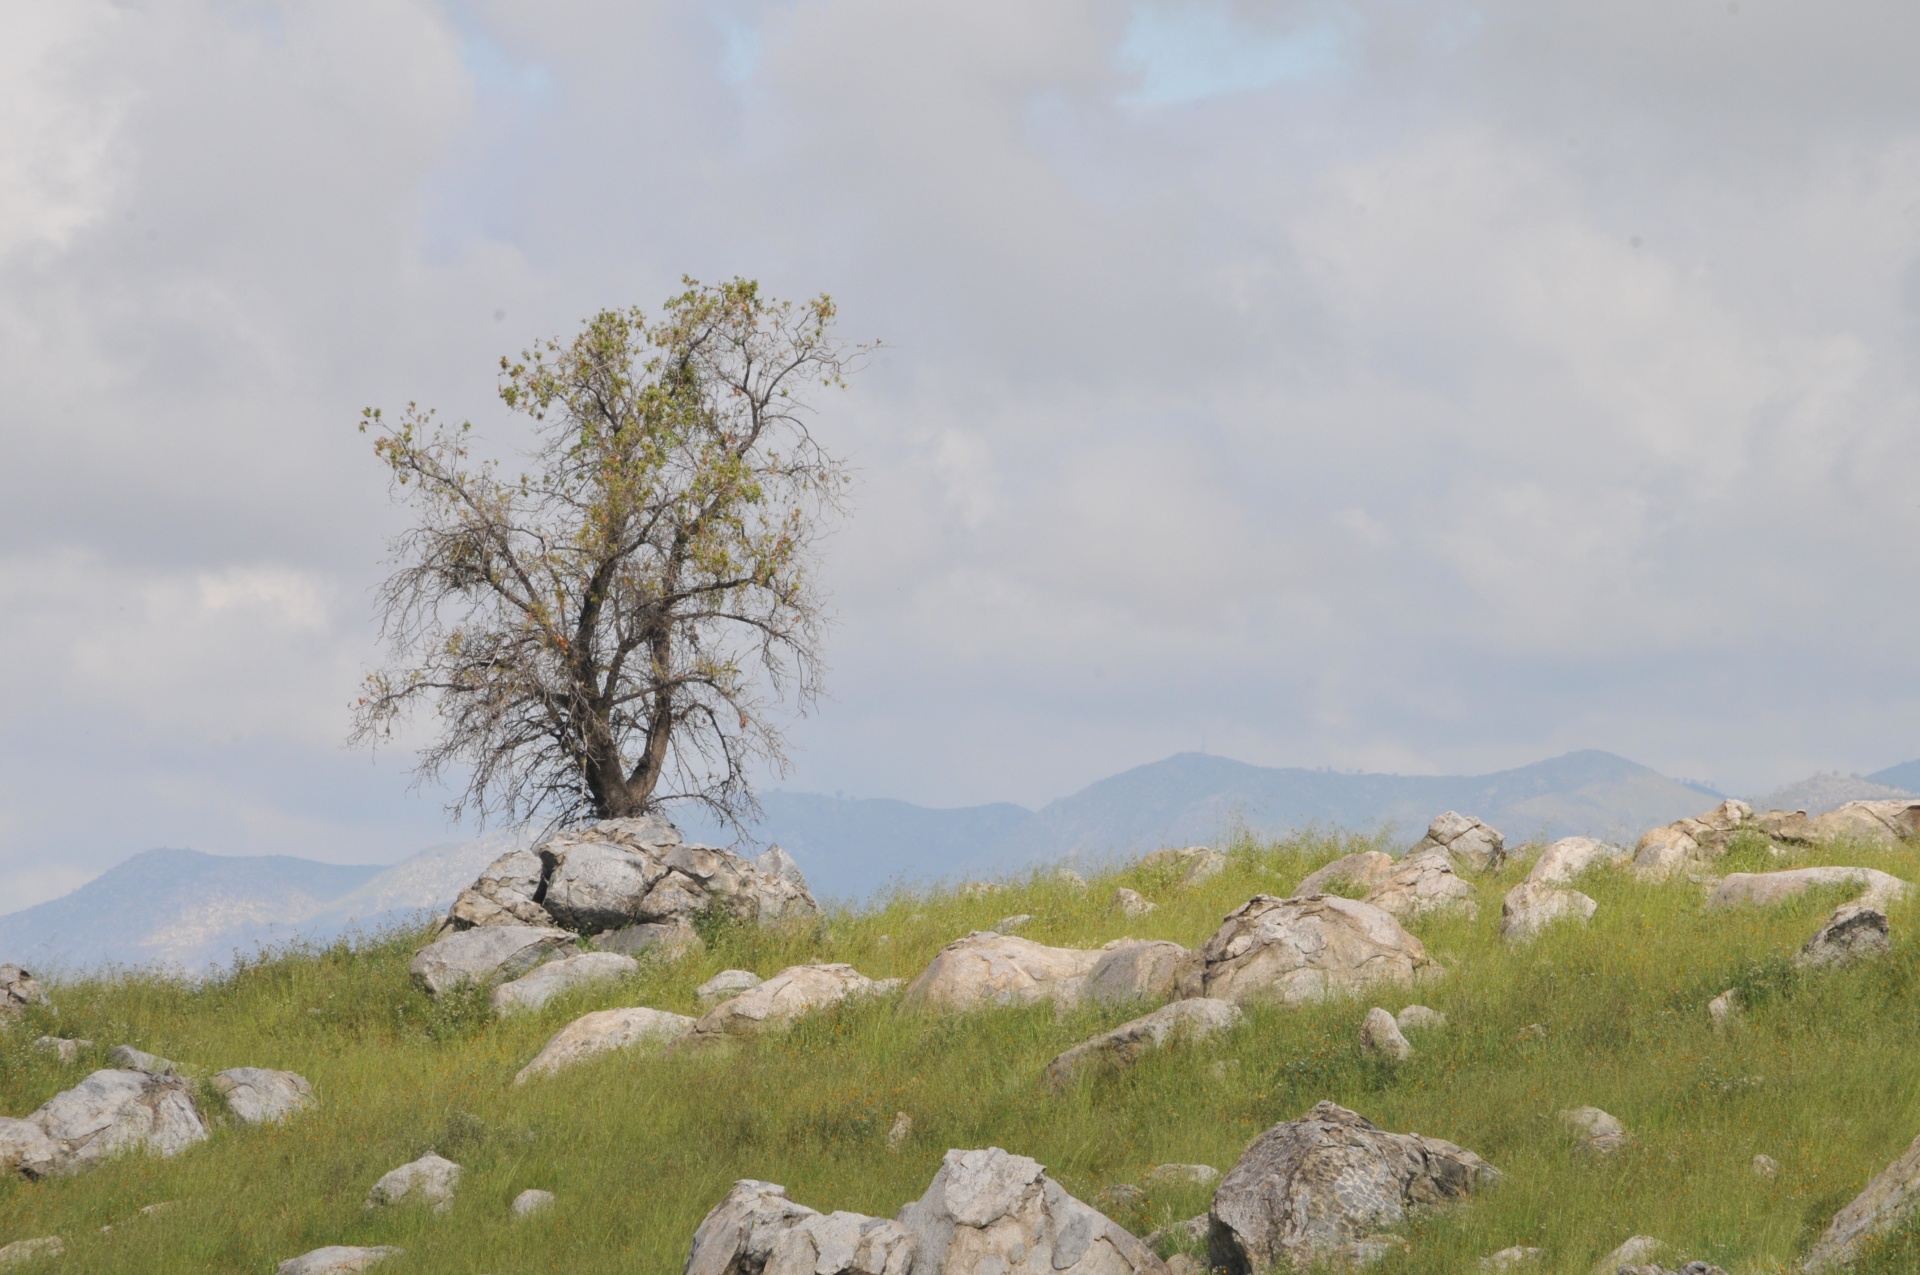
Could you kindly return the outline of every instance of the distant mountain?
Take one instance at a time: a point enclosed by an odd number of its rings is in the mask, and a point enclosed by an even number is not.
[[[1750,804],[1757,810],[1802,810],[1814,816],[1826,813],[1852,801],[1892,799],[1910,795],[1911,789],[1883,781],[1883,776],[1906,768],[1893,768],[1874,777],[1833,773],[1820,773],[1751,800]]]
[[[1868,780],[1898,789],[1907,794],[1920,793],[1920,759],[1888,768],[1866,776]]]

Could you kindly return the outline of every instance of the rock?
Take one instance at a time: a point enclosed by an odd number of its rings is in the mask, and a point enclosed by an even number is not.
[[[416,954],[409,968],[415,982],[436,998],[462,985],[487,986],[516,977],[546,960],[578,950],[576,935],[554,927],[511,925],[489,925],[451,933],[431,943]]]
[[[1760,873],[1731,873],[1720,879],[1707,894],[1706,906],[1709,910],[1739,906],[1773,906],[1787,901],[1817,887],[1862,886],[1863,890],[1856,901],[1881,908],[1904,897],[1911,888],[1910,883],[1878,870],[1859,867],[1821,866]]]
[[[232,1114],[244,1123],[252,1125],[282,1121],[314,1105],[312,1086],[304,1077],[294,1072],[259,1068],[243,1067],[224,1070],[210,1077],[210,1084],[223,1098]]]
[[[969,899],[979,899],[1004,892],[1006,888],[1004,884],[998,882],[984,881],[974,881],[963,885],[959,891],[961,897]]]
[[[554,997],[579,988],[626,978],[638,972],[639,964],[633,957],[617,953],[596,951],[566,957],[539,965],[517,979],[495,986],[491,996],[492,1009],[500,1015],[537,1010]]]
[[[1874,1239],[1894,1231],[1908,1221],[1920,1199],[1920,1138],[1916,1138],[1903,1154],[1869,1182],[1864,1191],[1837,1213],[1803,1260],[1801,1269],[1809,1275],[1850,1265]]]
[[[1033,914],[1021,913],[1003,918],[992,927],[993,932],[1003,934],[1012,934],[1032,923],[1034,918]]]
[[[1439,1139],[1383,1131],[1356,1113],[1323,1101],[1301,1119],[1276,1125],[1254,1140],[1221,1183],[1213,1198],[1209,1239],[1210,1265],[1238,1275],[1254,1275],[1288,1264],[1298,1269],[1351,1258],[1350,1246],[1403,1221],[1412,1207],[1439,1205],[1460,1199],[1499,1179],[1496,1171],[1473,1153]]]
[[[1708,1010],[1710,1021],[1716,1030],[1723,1030],[1737,1021],[1744,1011],[1738,989],[1729,989],[1708,1002]]]
[[[1723,856],[1730,847],[1734,836],[1743,828],[1760,826],[1750,806],[1737,800],[1730,799],[1706,813],[1651,830],[1642,837],[1634,852],[1633,869],[1637,876],[1650,880],[1666,880],[1677,873],[1706,866]]]
[[[728,969],[717,973],[697,988],[694,995],[702,1005],[711,1005],[741,994],[758,986],[764,981],[758,975],[746,970]]]
[[[694,1235],[684,1275],[762,1275],[777,1239],[794,1225],[818,1213],[787,1198],[784,1186],[745,1178],[735,1182],[725,1198],[707,1213]]]
[[[1817,838],[1811,821],[1804,810],[1783,811],[1773,810],[1757,818],[1756,824],[1771,840],[1799,844],[1810,844]]]
[[[807,883],[798,865],[792,857],[777,844],[773,844],[764,852],[751,861],[754,868],[763,875],[783,880],[803,891],[807,890]]]
[[[1396,916],[1409,919],[1434,912],[1463,912],[1470,918],[1477,916],[1476,889],[1457,875],[1447,853],[1435,850],[1409,856],[1383,881],[1367,894],[1364,901]]]
[[[1550,844],[1535,862],[1524,879],[1538,884],[1556,886],[1570,885],[1584,873],[1596,867],[1607,866],[1624,866],[1632,863],[1633,855],[1627,849],[1586,837],[1576,836],[1562,838]]]
[[[1358,1039],[1362,1052],[1370,1056],[1397,1062],[1411,1058],[1412,1047],[1400,1030],[1394,1016],[1383,1008],[1376,1007],[1369,1010],[1359,1030]]]
[[[1652,1236],[1634,1235],[1600,1260],[1593,1269],[1593,1275],[1615,1275],[1619,1268],[1640,1263],[1664,1250],[1667,1245]]]
[[[32,1047],[38,1052],[54,1054],[62,1064],[71,1064],[77,1061],[82,1050],[91,1050],[94,1046],[94,1041],[42,1036],[35,1039]]]
[[[838,1211],[830,1214],[805,1217],[780,1233],[772,1245],[763,1275],[907,1275],[914,1258],[914,1241],[897,1221]]]
[[[1548,1029],[1544,1024],[1534,1023],[1524,1026],[1517,1034],[1517,1039],[1522,1041],[1547,1039]]]
[[[1051,877],[1057,882],[1073,890],[1084,890],[1089,886],[1086,878],[1071,868],[1062,867],[1055,870]]]
[[[1170,1163],[1153,1166],[1143,1175],[1142,1180],[1150,1188],[1165,1188],[1187,1186],[1211,1187],[1222,1176],[1219,1170],[1209,1165]],[[1202,1233],[1204,1233],[1204,1218],[1202,1218]]]
[[[81,1171],[116,1153],[138,1150],[169,1157],[209,1137],[194,1103],[188,1082],[173,1074],[127,1069],[96,1070],[78,1085],[55,1096],[23,1121],[0,1121],[0,1161],[31,1177]],[[21,1125],[39,1129],[39,1139]]]
[[[1504,938],[1514,942],[1526,942],[1554,923],[1563,920],[1587,922],[1597,910],[1597,903],[1590,897],[1576,890],[1529,881],[1523,881],[1508,892],[1502,903],[1501,931]]]
[[[401,1204],[427,1204],[436,1214],[451,1210],[456,1187],[462,1172],[461,1166],[430,1151],[421,1157],[386,1173],[371,1188],[365,1204],[368,1209]]]
[[[1364,895],[1392,875],[1400,862],[1381,851],[1365,851],[1338,858],[1311,873],[1294,888],[1291,897],[1303,897],[1327,892],[1330,886],[1343,885]]]
[[[1223,872],[1228,862],[1224,854],[1204,846],[1194,846],[1178,849],[1162,849],[1147,854],[1139,861],[1141,867],[1158,872],[1179,871],[1181,885],[1190,888],[1201,884]]]
[[[1404,930],[1391,914],[1365,903],[1325,895],[1286,899],[1258,894],[1228,916],[1212,937],[1199,950],[1199,960],[1181,975],[1175,992],[1183,997],[1202,996],[1244,1003],[1256,1000],[1298,1003],[1361,990],[1381,983],[1402,984],[1441,972],[1418,940]]]
[[[1242,1011],[1230,1001],[1196,998],[1176,1001],[1062,1052],[1048,1064],[1045,1074],[1050,1084],[1065,1084],[1082,1068],[1094,1063],[1127,1067],[1145,1053],[1174,1040],[1198,1040],[1228,1031],[1240,1021]]]
[[[988,1006],[1024,1004],[1049,999],[1062,1004],[1077,1004],[1090,974],[1103,952],[1049,947],[1026,939],[987,932],[975,932],[944,947],[905,990],[908,1003],[955,1013]]]
[[[1513,1246],[1481,1258],[1477,1264],[1479,1270],[1497,1275],[1519,1266],[1540,1262],[1545,1254],[1544,1250],[1537,1247]]]
[[[595,950],[663,961],[673,961],[689,953],[703,950],[704,944],[691,923],[683,919],[667,922],[634,924],[597,934],[593,940]]]
[[[400,1255],[405,1250],[392,1246],[327,1246],[281,1262],[277,1266],[277,1275],[355,1275],[386,1259]]]
[[[1891,950],[1889,923],[1885,911],[1858,901],[1841,905],[1806,943],[1795,957],[1795,965],[1804,968],[1837,967],[1885,955]]]
[[[29,1005],[48,1003],[48,998],[39,984],[25,968],[16,964],[0,964],[0,1026],[19,1014]]]
[[[510,1215],[516,1218],[523,1218],[551,1209],[556,1199],[552,1192],[535,1188],[529,1188],[517,1195],[510,1205]]]
[[[1920,835],[1920,799],[1852,801],[1811,821],[1812,839],[1816,841],[1845,840],[1866,842],[1884,848],[1893,848],[1902,842]]]
[[[1773,1180],[1777,1177],[1779,1166],[1777,1160],[1764,1154],[1756,1154],[1750,1161],[1750,1172],[1756,1177],[1769,1181]]]
[[[554,926],[553,917],[537,900],[544,884],[545,866],[539,854],[530,848],[512,850],[493,861],[472,884],[461,891],[448,913],[448,924],[453,930],[496,925]]]
[[[1209,1230],[1210,1220],[1207,1214],[1203,1213],[1170,1227],[1157,1229],[1143,1238],[1143,1242],[1151,1249],[1157,1250],[1162,1244],[1170,1239],[1175,1242],[1204,1244]],[[1196,1263],[1203,1273],[1206,1268]]]
[[[903,1111],[898,1112],[887,1134],[886,1141],[889,1150],[897,1153],[911,1137],[913,1129],[913,1121],[909,1114]]]
[[[1561,1121],[1579,1133],[1579,1146],[1581,1150],[1600,1155],[1609,1155],[1621,1149],[1629,1143],[1631,1136],[1620,1121],[1608,1113],[1596,1107],[1585,1106],[1580,1108],[1561,1110],[1556,1114]]]
[[[1144,1244],[1098,1211],[1068,1194],[1034,1160],[993,1147],[979,1150],[950,1150],[924,1196],[901,1209],[897,1220],[915,1244],[912,1275],[1164,1275],[1164,1265]]]
[[[22,1265],[32,1261],[55,1258],[65,1255],[64,1241],[59,1236],[48,1236],[16,1241],[0,1247],[0,1268]]]
[[[1113,1184],[1102,1189],[1096,1196],[1095,1206],[1108,1215],[1133,1211],[1145,1205],[1148,1198],[1146,1190],[1131,1184]]]
[[[708,1037],[745,1035],[783,1027],[807,1013],[834,1005],[852,997],[876,995],[878,986],[847,963],[790,966],[746,992],[718,1004],[695,1023],[694,1035]]]
[[[1125,940],[1110,945],[1100,953],[1086,979],[1084,996],[1098,1003],[1116,1004],[1137,1001],[1164,1001],[1171,996],[1183,965],[1196,960],[1190,951],[1176,943],[1160,940],[1141,941]]]
[[[1166,1259],[1165,1264],[1168,1275],[1206,1275],[1206,1267],[1200,1260],[1187,1253],[1177,1253]]]
[[[516,1086],[536,1077],[550,1075],[593,1055],[649,1043],[670,1044],[690,1034],[696,1022],[690,1017],[644,1007],[610,1009],[586,1014],[556,1033],[533,1060],[514,1077]]]
[[[180,1068],[175,1062],[140,1050],[130,1045],[122,1044],[115,1047],[108,1052],[108,1061],[116,1068],[149,1072],[156,1075],[165,1074],[179,1074]]]
[[[1363,1237],[1345,1246],[1340,1255],[1345,1265],[1360,1267],[1374,1265],[1393,1255],[1404,1255],[1410,1251],[1410,1244],[1403,1237],[1389,1233],[1379,1233]]]
[[[1409,1031],[1442,1030],[1447,1026],[1447,1018],[1445,1014],[1422,1005],[1415,1004],[1404,1007],[1395,1017],[1396,1024],[1403,1034]]]
[[[1150,901],[1133,889],[1125,887],[1116,888],[1110,907],[1128,918],[1142,917],[1154,911],[1157,905]]]
[[[1411,858],[1430,851],[1443,850],[1460,870],[1482,872],[1496,870],[1504,863],[1506,856],[1503,835],[1476,818],[1449,811],[1435,818],[1430,825],[1424,838],[1411,849],[1406,857]]]

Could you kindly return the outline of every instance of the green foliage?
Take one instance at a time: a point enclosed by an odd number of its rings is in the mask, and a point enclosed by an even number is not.
[[[1257,1006],[1228,1038],[1151,1053],[1130,1070],[1096,1072],[1057,1092],[1040,1079],[1052,1055],[1127,1016],[1125,1010],[1031,1006],[949,1018],[913,1014],[894,1000],[844,1006],[722,1055],[631,1051],[516,1088],[511,1079],[552,1033],[584,1011],[631,1003],[697,1013],[694,988],[723,967],[770,973],[798,961],[845,960],[874,977],[912,977],[946,941],[1017,911],[1034,914],[1028,937],[1089,948],[1125,934],[1198,943],[1252,893],[1283,894],[1313,867],[1374,842],[1315,835],[1280,844],[1234,841],[1222,875],[1192,890],[1140,866],[1100,875],[1083,891],[1042,871],[991,895],[896,893],[817,925],[772,930],[704,922],[705,951],[515,1018],[492,1020],[478,993],[431,1004],[405,973],[417,934],[253,957],[224,979],[196,985],[139,974],[54,985],[58,1013],[37,1010],[0,1037],[0,1114],[24,1115],[127,1041],[206,1073],[235,1064],[293,1068],[314,1081],[321,1107],[284,1126],[260,1129],[219,1122],[209,1144],[167,1161],[128,1157],[69,1180],[0,1183],[0,1241],[60,1233],[69,1253],[35,1270],[55,1273],[269,1272],[277,1260],[328,1243],[395,1243],[409,1250],[383,1273],[678,1271],[698,1220],[739,1176],[782,1181],[803,1204],[889,1215],[922,1192],[947,1148],[997,1145],[1041,1159],[1069,1190],[1088,1200],[1165,1162],[1230,1165],[1258,1132],[1331,1098],[1390,1128],[1442,1137],[1478,1151],[1505,1173],[1503,1185],[1467,1206],[1410,1219],[1411,1251],[1376,1268],[1384,1275],[1451,1275],[1509,1244],[1546,1248],[1545,1271],[1586,1274],[1598,1257],[1635,1232],[1667,1239],[1674,1257],[1711,1259],[1736,1274],[1784,1270],[1846,1201],[1920,1132],[1920,1017],[1913,1013],[1916,905],[1894,909],[1895,952],[1869,967],[1797,973],[1789,960],[1828,904],[1705,913],[1697,885],[1645,885],[1614,869],[1591,872],[1579,885],[1601,904],[1592,924],[1560,926],[1518,949],[1498,939],[1498,901],[1525,865],[1482,879],[1479,919],[1427,918],[1412,926],[1450,973],[1428,986],[1292,1009]],[[366,1191],[381,1173],[431,1148],[467,1167],[452,1214],[363,1210]],[[1396,1067],[1361,1058],[1354,1035],[1365,1008],[1421,1001],[1450,1016],[1444,1032],[1414,1034],[1415,1057]],[[1588,1103],[1621,1117],[1637,1141],[1606,1161],[1579,1156],[1555,1111]],[[1204,1188],[1153,1188],[1124,1220],[1145,1230],[1204,1210]],[[1920,853],[1837,851],[1793,860],[1857,861],[1920,880]],[[43,1030],[100,1042],[80,1066],[64,1067],[29,1044]],[[1863,1272],[1914,1270],[1920,1232],[1878,1244]],[[1750,1008],[1733,1030],[1711,1030],[1705,1001],[1736,986]],[[551,1213],[514,1223],[505,1206],[527,1186],[556,1192]],[[1160,905],[1150,916],[1125,920],[1107,906],[1123,883]],[[913,1136],[895,1153],[886,1134],[900,1111],[913,1116]],[[1772,1182],[1746,1171],[1756,1152],[1780,1161]],[[177,1208],[141,1218],[140,1206],[170,1199]]]

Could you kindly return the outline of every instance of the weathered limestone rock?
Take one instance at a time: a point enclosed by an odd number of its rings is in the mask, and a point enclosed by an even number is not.
[[[1403,1034],[1410,1031],[1442,1030],[1447,1026],[1447,1018],[1445,1014],[1423,1005],[1414,1004],[1404,1007],[1394,1018],[1397,1026]]]
[[[1049,999],[1064,1004],[1077,1003],[1102,952],[1050,947],[1021,938],[977,931],[944,947],[906,989],[907,1002],[954,1013],[988,1006],[1023,1004]]]
[[[501,1015],[538,1010],[554,997],[579,988],[629,977],[638,971],[639,963],[633,957],[617,953],[596,951],[566,957],[539,965],[520,977],[495,987],[491,995],[493,1012]]]
[[[1539,1262],[1546,1255],[1542,1247],[1512,1246],[1481,1258],[1477,1264],[1479,1270],[1497,1275],[1515,1268]]]
[[[816,1212],[789,1199],[783,1186],[745,1178],[735,1182],[725,1198],[707,1213],[694,1235],[684,1275],[762,1275],[777,1240],[788,1229],[807,1218],[820,1216]]]
[[[1751,807],[1741,801],[1730,799],[1706,813],[1651,830],[1642,837],[1634,853],[1633,869],[1637,876],[1650,880],[1664,880],[1678,873],[1707,866],[1724,855],[1730,846],[1733,838],[1742,828],[1759,826]]]
[[[1092,1064],[1128,1066],[1147,1052],[1174,1040],[1198,1040],[1230,1030],[1242,1018],[1240,1008],[1228,1001],[1198,998],[1176,1001],[1062,1052],[1049,1063],[1045,1074],[1050,1083],[1063,1084],[1082,1068]]]
[[[0,1027],[30,1005],[47,1003],[46,994],[27,969],[15,964],[0,964]]]
[[[1449,811],[1435,818],[1430,825],[1424,838],[1408,851],[1407,859],[1436,849],[1443,850],[1461,871],[1484,872],[1498,869],[1505,861],[1506,855],[1503,835],[1477,818]]]
[[[455,1190],[462,1172],[461,1166],[430,1151],[418,1159],[398,1167],[383,1175],[370,1190],[365,1207],[370,1209],[401,1204],[426,1204],[436,1213],[444,1213],[452,1207]]]
[[[1503,899],[1500,931],[1508,941],[1523,942],[1533,938],[1550,925],[1561,920],[1572,920],[1584,923],[1597,912],[1597,903],[1590,897],[1574,889],[1525,880],[1511,889]]]
[[[1039,1162],[995,1148],[949,1151],[925,1195],[899,1212],[898,1221],[914,1243],[913,1275],[1085,1275],[1165,1275],[1164,1265],[1144,1244],[1095,1209],[1071,1196],[1047,1175]]]
[[[243,1067],[224,1070],[210,1077],[210,1084],[224,1099],[233,1115],[247,1125],[282,1121],[315,1104],[311,1084],[302,1076],[294,1072],[259,1068]]]
[[[277,1266],[277,1275],[358,1275],[380,1262],[403,1253],[403,1249],[393,1246],[327,1246],[281,1262]]]
[[[594,935],[593,942],[595,950],[670,962],[690,953],[702,950],[704,945],[692,923],[682,918],[667,922],[634,924]]]
[[[906,1275],[915,1255],[911,1238],[897,1222],[844,1212],[823,1215],[789,1200],[782,1186],[742,1179],[705,1218],[695,1235],[685,1275]]]
[[[1756,1154],[1750,1161],[1750,1172],[1756,1177],[1770,1181],[1776,1178],[1779,1170],[1778,1160],[1764,1154]]]
[[[1225,854],[1204,846],[1193,846],[1179,849],[1162,849],[1147,854],[1139,861],[1142,867],[1157,870],[1176,870],[1180,872],[1179,884],[1190,888],[1201,884],[1224,871],[1227,863]]]
[[[65,1247],[63,1239],[57,1236],[49,1236],[16,1241],[0,1247],[0,1268],[8,1268],[39,1260],[56,1258],[64,1255]]]
[[[1920,1201],[1920,1138],[1916,1138],[1904,1153],[1878,1174],[1855,1199],[1838,1212],[1803,1260],[1801,1269],[1809,1275],[1846,1267],[1852,1263],[1871,1239],[1884,1235],[1908,1221]]]
[[[81,1052],[94,1048],[94,1042],[88,1040],[41,1036],[32,1043],[36,1051],[55,1055],[61,1063],[69,1065],[77,1061]]]
[[[1596,867],[1631,864],[1634,855],[1628,849],[1599,841],[1593,838],[1576,836],[1559,839],[1549,845],[1535,862],[1526,877],[1527,881],[1550,886],[1569,886],[1582,874]]]
[[[1821,866],[1760,873],[1732,873],[1720,879],[1709,892],[1705,905],[1710,909],[1738,906],[1772,906],[1792,899],[1812,888],[1856,885],[1864,888],[1855,901],[1872,906],[1883,907],[1904,897],[1912,887],[1904,880],[1871,868],[1835,866]]]
[[[1903,841],[1920,836],[1920,798],[1850,802],[1811,821],[1812,839],[1816,841],[1835,840],[1863,841],[1885,848],[1893,848]]]
[[[1593,1269],[1593,1275],[1615,1275],[1621,1267],[1641,1264],[1665,1249],[1666,1245],[1656,1237],[1636,1235],[1625,1241],[1613,1251],[1600,1260]]]
[[[122,1044],[115,1047],[108,1052],[108,1061],[116,1068],[149,1072],[156,1075],[165,1074],[179,1074],[181,1069],[177,1063],[138,1049],[130,1045]]]
[[[1171,996],[1182,967],[1197,960],[1189,950],[1176,943],[1162,940],[1121,940],[1107,946],[1099,955],[1086,980],[1084,996],[1098,1003],[1122,1003],[1145,1000],[1165,1000]]]
[[[463,984],[487,986],[516,977],[547,960],[577,951],[577,936],[559,928],[515,925],[489,925],[450,933],[423,948],[414,958],[409,968],[414,981],[436,998]]]
[[[1477,916],[1476,888],[1456,874],[1451,859],[1444,851],[1430,850],[1406,858],[1386,879],[1368,893],[1364,901],[1396,916],[1409,919],[1429,913],[1453,911],[1463,912],[1469,917]]]
[[[574,1063],[598,1054],[633,1047],[644,1043],[671,1044],[692,1032],[696,1019],[643,1006],[595,1011],[575,1020],[553,1036],[534,1059],[516,1075],[514,1084],[522,1084],[530,1079],[553,1074]]]
[[[553,916],[536,900],[543,894],[545,866],[540,856],[532,849],[516,849],[502,855],[486,868],[474,882],[460,893],[449,912],[448,923],[454,930],[494,925],[554,926]]]
[[[1857,901],[1841,905],[1806,943],[1795,957],[1795,964],[1803,968],[1836,967],[1885,955],[1891,950],[1889,923],[1885,912],[1864,902]]]
[[[1352,1260],[1354,1244],[1403,1221],[1409,1208],[1454,1202],[1497,1180],[1497,1172],[1473,1153],[1437,1138],[1384,1132],[1356,1113],[1323,1101],[1301,1119],[1276,1125],[1253,1141],[1214,1194],[1208,1245],[1210,1265],[1237,1275],[1258,1275],[1278,1266],[1305,1269],[1314,1263]]]
[[[1631,1136],[1619,1120],[1603,1110],[1591,1105],[1578,1108],[1563,1110],[1557,1113],[1559,1119],[1579,1134],[1580,1150],[1599,1155],[1609,1155],[1625,1147],[1631,1140]]]
[[[33,1177],[81,1171],[116,1153],[138,1151],[169,1157],[208,1137],[207,1130],[192,1100],[188,1082],[171,1073],[155,1074],[139,1070],[106,1069],[94,1072],[78,1085],[55,1096],[23,1121],[0,1121],[0,1163]],[[38,1139],[23,1125],[40,1130]]]
[[[790,966],[748,991],[715,1006],[696,1022],[693,1034],[706,1037],[746,1035],[783,1027],[805,1014],[840,1003],[848,998],[875,995],[879,985],[845,963]]]
[[[1157,905],[1147,899],[1135,890],[1125,887],[1118,887],[1109,906],[1129,918],[1136,918],[1144,916],[1154,911]]]
[[[731,998],[753,989],[764,981],[758,975],[746,970],[729,969],[720,971],[698,987],[695,993],[697,1000],[704,1005],[711,1005]]]
[[[529,1188],[518,1194],[510,1205],[510,1214],[516,1218],[524,1218],[551,1209],[556,1199],[552,1192],[535,1188]]]
[[[1205,1187],[1213,1185],[1222,1176],[1219,1170],[1210,1165],[1169,1163],[1153,1166],[1142,1175],[1142,1182],[1152,1189],[1158,1189],[1191,1185]]]
[[[1757,817],[1756,824],[1771,840],[1799,844],[1810,844],[1817,840],[1812,821],[1803,810],[1784,811],[1774,810]]]
[[[1383,1008],[1375,1007],[1368,1011],[1359,1030],[1358,1039],[1362,1052],[1374,1057],[1396,1062],[1410,1058],[1413,1052],[1412,1046],[1402,1033],[1393,1015]]]
[[[1292,890],[1292,897],[1303,897],[1327,892],[1332,887],[1341,886],[1363,895],[1369,892],[1393,874],[1399,863],[1393,856],[1379,851],[1364,851],[1335,859],[1307,876]]]
[[[1381,983],[1403,984],[1441,972],[1422,946],[1391,914],[1366,903],[1323,895],[1284,899],[1259,894],[1231,913],[1200,950],[1200,962],[1180,976],[1176,993],[1184,997],[1205,996],[1244,1004],[1258,999],[1292,1004],[1359,990]]]

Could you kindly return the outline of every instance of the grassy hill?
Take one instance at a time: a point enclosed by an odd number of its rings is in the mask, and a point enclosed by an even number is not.
[[[953,1019],[916,1015],[892,1000],[841,1008],[723,1056],[624,1053],[516,1089],[511,1078],[557,1028],[586,1010],[636,1003],[693,1013],[695,987],[718,969],[840,959],[875,977],[914,975],[946,941],[1012,913],[1034,913],[1029,938],[1087,948],[1124,934],[1197,943],[1252,893],[1282,894],[1308,870],[1359,843],[1316,838],[1235,846],[1227,872],[1194,890],[1137,866],[1078,889],[1041,875],[985,898],[902,894],[803,934],[716,931],[704,953],[515,1020],[492,1021],[479,1000],[431,1004],[405,974],[417,934],[265,957],[203,986],[138,976],[54,986],[57,1016],[38,1009],[0,1038],[0,1114],[23,1115],[102,1060],[65,1068],[27,1044],[42,1031],[137,1045],[205,1072],[237,1064],[290,1068],[312,1078],[321,1107],[280,1128],[217,1127],[212,1141],[172,1160],[122,1159],[70,1180],[0,1182],[0,1242],[55,1233],[67,1239],[67,1256],[26,1268],[36,1273],[271,1272],[275,1261],[330,1243],[404,1245],[380,1275],[678,1272],[699,1219],[739,1176],[781,1181],[806,1205],[888,1215],[922,1193],[947,1148],[995,1145],[1035,1157],[1085,1200],[1169,1160],[1229,1167],[1254,1135],[1329,1098],[1389,1128],[1438,1135],[1479,1152],[1506,1174],[1497,1191],[1406,1227],[1411,1249],[1375,1270],[1455,1274],[1509,1244],[1543,1246],[1546,1271],[1588,1273],[1596,1259],[1635,1232],[1667,1239],[1673,1259],[1704,1256],[1735,1272],[1782,1270],[1840,1207],[1920,1132],[1919,904],[1894,910],[1892,956],[1848,971],[1796,974],[1787,960],[1837,900],[1813,897],[1777,910],[1704,914],[1697,885],[1642,885],[1615,871],[1586,878],[1599,915],[1515,949],[1498,939],[1499,898],[1524,867],[1481,881],[1481,916],[1411,924],[1451,972],[1432,985],[1297,1009],[1255,1008],[1229,1037],[1171,1049],[1056,1093],[1040,1077],[1053,1054],[1132,1015],[1125,1009],[1010,1008]],[[468,1169],[450,1215],[361,1207],[375,1177],[433,1148]],[[1354,1033],[1369,1004],[1395,1009],[1417,998],[1452,1019],[1398,1067],[1363,1060]],[[1637,1141],[1607,1161],[1583,1157],[1553,1112],[1589,1103],[1621,1117]],[[1853,861],[1920,880],[1920,854],[1829,847],[1781,864],[1745,845],[1728,868]],[[1139,1231],[1205,1210],[1207,1192],[1190,1187],[1157,1193],[1118,1220]],[[1730,985],[1744,988],[1753,1008],[1737,1031],[1714,1033],[1705,1003]],[[1133,885],[1161,905],[1150,917],[1127,922],[1106,906],[1117,884]],[[1920,1238],[1895,1242],[1863,1269],[1890,1272],[1920,1268]],[[506,1204],[527,1186],[557,1193],[551,1212],[515,1223]],[[885,1136],[898,1111],[913,1117],[913,1137],[894,1153]],[[1772,1182],[1749,1173],[1756,1152],[1780,1161]]]

